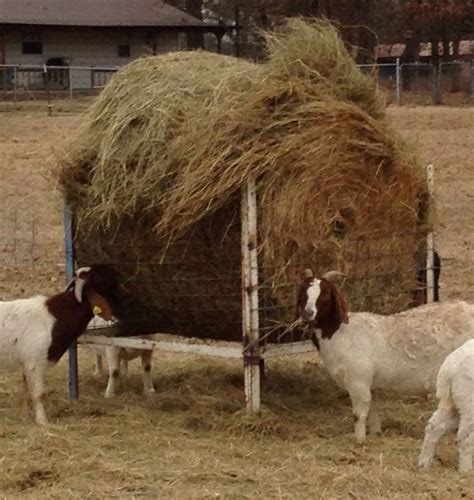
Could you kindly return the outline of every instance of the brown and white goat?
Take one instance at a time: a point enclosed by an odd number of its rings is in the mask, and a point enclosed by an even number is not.
[[[29,393],[34,407],[36,423],[46,425],[47,420],[43,402],[45,373],[48,366],[56,364],[69,347],[85,330],[93,316],[97,315],[111,321],[116,300],[117,282],[114,271],[105,265],[95,265],[79,269],[65,291],[51,297],[41,296],[0,303],[0,372],[22,370],[25,388]]]
[[[373,434],[381,431],[380,418],[372,402],[374,389],[383,389],[405,394],[421,394],[434,391],[439,368],[446,356],[469,339],[474,338],[474,305],[463,302],[433,303],[388,316],[363,312],[348,314],[345,300],[334,284],[328,278],[317,279],[308,274],[300,287],[298,298],[298,308],[301,319],[314,327],[320,353],[326,369],[339,386],[347,390],[351,398],[353,411],[356,418],[355,434],[358,441],[366,438],[366,423]]]

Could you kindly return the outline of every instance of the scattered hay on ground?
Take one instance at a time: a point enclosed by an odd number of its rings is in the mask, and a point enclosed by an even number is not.
[[[320,367],[315,356],[304,356],[268,362],[263,392],[264,412],[253,420],[243,413],[243,383],[241,363],[235,361],[207,360],[194,356],[156,355],[154,376],[157,393],[145,399],[141,394],[142,385],[139,361],[131,363],[129,377],[118,396],[110,401],[103,398],[107,376],[97,379],[93,375],[93,355],[80,348],[80,400],[72,403],[67,396],[67,364],[63,362],[49,373],[46,400],[47,410],[52,423],[47,429],[37,428],[30,418],[22,418],[19,403],[21,384],[19,376],[0,376],[1,458],[0,493],[8,498],[118,498],[137,496],[171,498],[207,498],[215,496],[241,498],[305,498],[309,497],[340,498],[350,494],[357,498],[471,498],[474,479],[456,472],[457,456],[453,435],[441,442],[432,471],[417,471],[416,463],[425,425],[435,405],[422,399],[377,398],[384,429],[382,437],[369,437],[364,445],[357,444],[353,437],[353,421],[349,397],[336,387]]]

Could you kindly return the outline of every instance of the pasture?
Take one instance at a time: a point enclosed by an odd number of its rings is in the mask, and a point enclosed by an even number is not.
[[[443,438],[432,471],[420,472],[415,467],[426,422],[434,407],[434,401],[417,398],[400,400],[389,395],[378,399],[384,432],[381,437],[371,437],[361,446],[352,437],[353,422],[349,398],[325,375],[316,356],[290,357],[268,362],[263,391],[264,412],[253,420],[243,413],[243,377],[240,362],[154,353],[155,396],[145,399],[141,394],[140,362],[133,362],[123,392],[112,401],[103,398],[107,376],[93,377],[93,354],[80,349],[80,401],[70,402],[67,391],[67,363],[65,358],[47,377],[46,408],[52,424],[46,429],[40,429],[21,410],[22,385],[19,375],[0,376],[0,496],[7,498],[160,498],[417,498],[421,499],[474,498],[474,475],[461,475],[456,471],[457,455],[452,436]],[[0,299],[23,297],[38,292],[56,292],[64,283],[61,198],[48,174],[55,152],[80,125],[81,117],[76,110],[57,103],[50,118],[42,107],[27,106],[21,110],[0,112],[0,256],[15,252],[16,260],[5,267],[0,260]],[[391,107],[389,112],[398,131],[418,147],[425,162],[434,162],[438,215],[436,245],[443,260],[441,298],[474,300],[474,241],[473,108]],[[15,214],[15,226],[4,221]],[[34,257],[29,258],[34,239]]]

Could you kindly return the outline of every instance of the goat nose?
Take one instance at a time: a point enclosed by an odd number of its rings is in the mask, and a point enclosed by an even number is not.
[[[310,307],[305,307],[304,312],[305,319],[310,320],[310,321],[314,319],[316,315],[316,312],[314,308]]]

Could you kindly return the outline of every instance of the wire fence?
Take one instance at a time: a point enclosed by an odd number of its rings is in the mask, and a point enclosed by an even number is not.
[[[474,96],[474,62],[461,61],[446,63],[441,63],[437,66],[423,63],[409,64],[401,64],[398,59],[395,63],[360,65],[361,71],[373,73],[378,79],[381,88],[385,90],[388,101],[399,105],[408,104],[450,104],[471,103]],[[118,67],[56,66],[8,65],[0,65],[0,99],[17,103],[21,101],[66,98],[73,99],[90,95],[97,95],[119,69]]]
[[[62,248],[60,236],[60,228],[51,224],[50,215],[41,210],[25,197],[18,194],[5,197],[0,203],[0,300],[7,300],[30,296],[37,293],[55,293],[64,281],[64,253]]]

